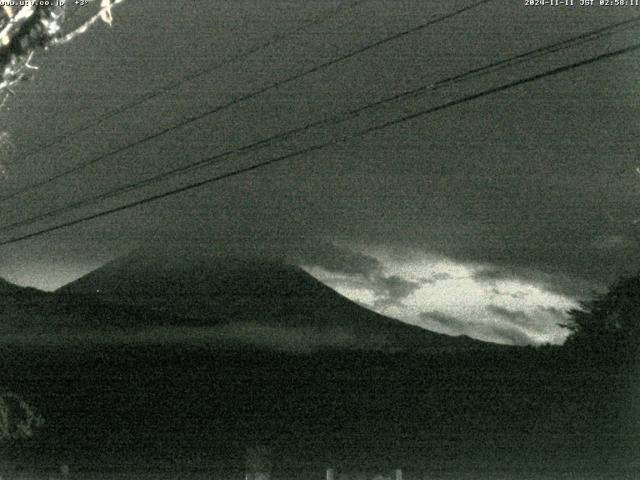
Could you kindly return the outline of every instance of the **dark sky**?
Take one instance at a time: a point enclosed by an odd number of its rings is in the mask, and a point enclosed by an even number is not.
[[[210,246],[218,252],[282,251],[361,302],[403,318],[401,303],[420,289],[389,288],[424,277],[426,271],[453,279],[457,268],[483,288],[500,281],[531,286],[563,297],[542,307],[560,309],[638,264],[637,207],[640,177],[637,173],[639,56],[637,52],[576,69],[475,100],[292,160],[140,207],[2,248],[0,274],[16,282],[52,289],[126,251],[152,243],[176,246],[186,241]],[[101,24],[75,42],[39,55],[31,62],[39,67],[32,81],[20,85],[1,113],[8,140],[2,162],[5,171],[0,196],[50,176],[194,115],[380,39],[468,5],[472,1],[366,0],[361,2],[243,1],[135,1],[115,8],[113,27]],[[43,187],[2,202],[2,224],[10,223],[68,203],[382,98],[640,14],[640,7],[532,7],[521,1],[495,1],[372,49],[123,152]],[[305,135],[154,186],[26,227],[0,233],[5,239],[310,145],[389,119],[635,43],[639,27],[386,107],[345,124]],[[84,126],[105,112],[259,44],[276,34],[288,32],[341,4],[347,5],[332,18],[213,71],[26,158],[31,148]],[[425,292],[423,310],[405,318],[441,320],[465,316],[430,302]],[[487,304],[483,306],[497,319],[524,312],[517,305]],[[461,284],[447,289],[449,306],[466,294]],[[347,261],[335,265],[337,252],[363,268],[346,269]],[[397,311],[380,308],[381,302],[396,302]]]

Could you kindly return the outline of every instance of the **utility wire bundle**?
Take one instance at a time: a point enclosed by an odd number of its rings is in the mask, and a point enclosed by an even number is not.
[[[312,130],[321,130],[363,116],[383,106],[410,103],[437,90],[539,59],[558,52],[601,40],[607,36],[640,26],[640,15],[627,19],[494,61],[434,82],[429,82],[407,90],[399,91],[348,110],[339,112],[239,146],[230,146],[218,152],[174,168],[156,173],[88,196],[23,219],[0,224],[0,232],[22,227],[88,207],[95,207],[103,201],[130,192],[140,192],[143,196],[112,206],[104,205],[75,218],[63,219],[30,232],[0,240],[0,246],[14,243],[145,204],[278,163],[309,155],[314,152],[443,110],[493,94],[640,50],[640,43],[636,43],[549,68],[530,75],[508,80],[471,93],[464,93],[426,107],[416,107],[407,112],[388,116],[353,130],[349,128],[340,134],[327,130],[323,140],[304,147],[285,145],[285,152],[267,156],[247,165],[232,164],[232,169],[199,178],[193,178],[185,183],[155,193],[143,188],[200,168],[208,167],[274,145]],[[77,164],[50,177],[36,181],[0,198],[2,203],[29,191],[40,190],[49,184],[80,172],[90,166],[206,118],[233,106],[362,54],[383,44],[394,41],[439,22],[448,20],[487,3],[492,0],[478,0],[465,7],[431,19],[417,26],[370,43],[279,80],[272,82],[205,111],[194,115],[128,143]],[[90,123],[92,128],[103,121],[141,104],[201,75],[224,66],[216,64],[159,90],[152,91],[131,103],[123,105]],[[284,34],[233,58],[229,62],[241,59],[288,35]],[[43,149],[74,136],[73,131],[51,140]],[[339,10],[310,23],[331,19]]]

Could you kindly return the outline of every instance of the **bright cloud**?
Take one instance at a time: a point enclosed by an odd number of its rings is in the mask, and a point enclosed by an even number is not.
[[[466,335],[484,340],[510,344],[523,344],[562,343],[568,332],[558,325],[566,318],[566,312],[578,305],[577,299],[540,280],[540,274],[521,272],[517,275],[496,275],[496,266],[458,262],[451,259],[419,252],[399,253],[372,248],[339,248],[344,259],[367,259],[371,268],[358,270],[351,268],[353,261],[342,271],[334,264],[325,266],[318,258],[302,264],[308,272],[343,295],[379,313],[438,332],[454,335]]]

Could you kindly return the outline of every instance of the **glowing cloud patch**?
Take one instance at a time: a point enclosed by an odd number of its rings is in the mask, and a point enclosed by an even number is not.
[[[354,256],[365,256],[376,260],[377,268],[359,272],[350,271],[340,272],[333,266],[327,269],[320,264],[303,265],[309,273],[347,297],[379,313],[438,332],[454,335],[466,335],[483,340],[509,344],[561,344],[568,332],[559,325],[564,319],[568,310],[578,306],[576,299],[554,291],[550,286],[525,278],[493,278],[481,273],[494,269],[494,266],[459,262],[446,258],[419,252],[411,252],[401,255],[374,248],[353,249]]]

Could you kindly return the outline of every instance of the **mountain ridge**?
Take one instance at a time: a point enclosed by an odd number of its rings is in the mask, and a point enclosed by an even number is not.
[[[200,320],[211,319],[213,324],[258,326],[288,329],[296,334],[303,330],[317,335],[332,329],[335,334],[367,339],[386,337],[396,346],[415,348],[428,347],[450,349],[483,347],[490,345],[467,337],[453,337],[437,333],[384,316],[364,308],[331,289],[297,266],[273,259],[244,258],[197,254],[183,255],[136,253],[112,261],[54,292],[65,297],[86,296],[109,304],[132,305],[147,308],[159,313]]]
[[[0,344],[52,346],[56,348],[81,344],[160,344],[211,345],[221,348],[253,348],[301,353],[325,349],[444,352],[504,348],[465,336],[450,336],[430,331],[371,311],[333,290],[297,266],[275,259],[224,257],[189,253],[181,255],[134,253],[114,260],[51,293],[15,285],[0,278]]]

